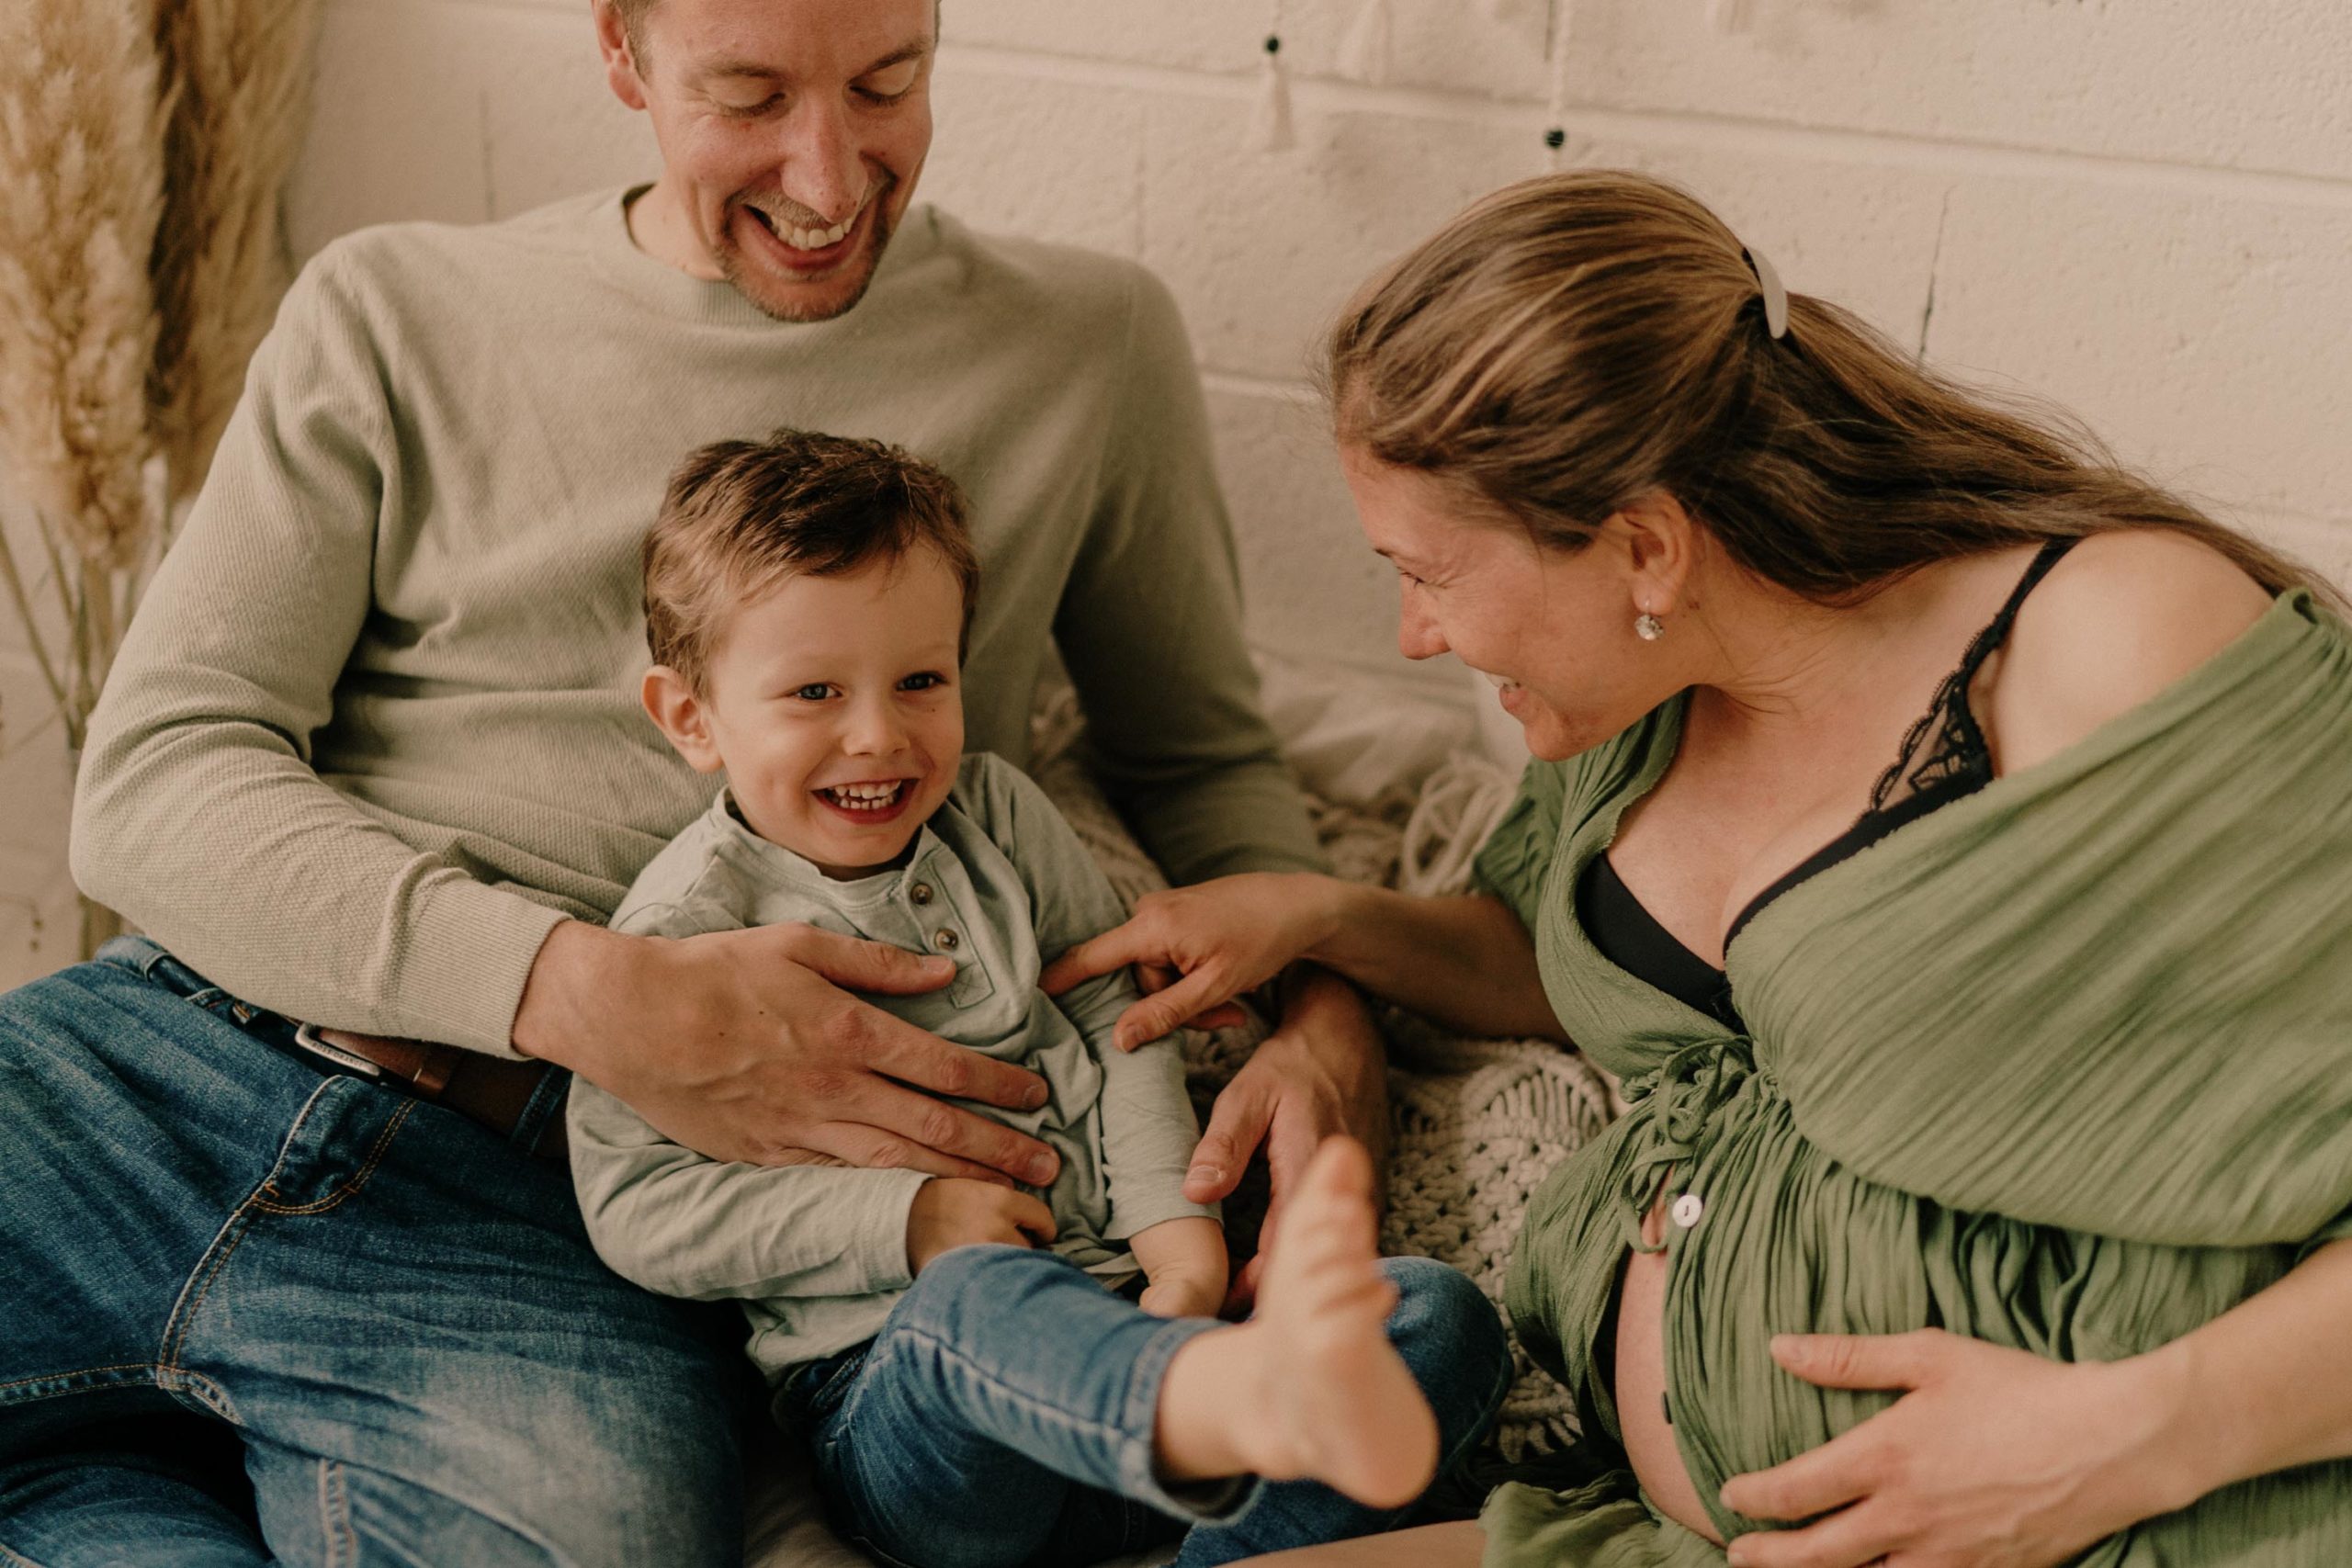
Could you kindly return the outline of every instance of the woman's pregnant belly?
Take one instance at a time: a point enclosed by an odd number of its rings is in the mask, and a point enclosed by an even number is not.
[[[1864,1178],[1797,1134],[1784,1100],[1743,1097],[1721,1111],[1660,1188],[1647,1100],[1565,1161],[1533,1196],[1511,1279],[1510,1304],[1524,1342],[1576,1389],[1604,1374],[1628,1464],[1657,1513],[1709,1540],[1719,1534],[1702,1499],[1732,1475],[1771,1467],[1828,1441],[1892,1404],[1894,1393],[1815,1389],[1773,1365],[1769,1342],[1778,1331],[1884,1335],[1936,1325],[1954,1333],[2063,1360],[2112,1360],[2154,1348],[2207,1322],[2281,1276],[2294,1260],[2292,1247],[2184,1248],[2065,1232],[2001,1216],[1959,1213]],[[1638,1180],[1649,1192],[1704,1194],[1702,1216],[1678,1227],[1653,1200],[1640,1227],[1645,1242],[1670,1241],[1669,1252],[1629,1252],[1623,1229],[1627,1189]],[[1604,1343],[1601,1327],[1613,1301],[1616,1323]],[[1700,1459],[1695,1478],[1680,1438]]]
[[[1627,1249],[1618,1289],[1611,1396],[1616,1404],[1623,1446],[1634,1475],[1657,1510],[1710,1540],[1723,1544],[1680,1454],[1668,1415],[1663,1332],[1668,1264],[1667,1254]],[[1644,1217],[1643,1236],[1646,1245],[1655,1245],[1664,1232],[1663,1199]]]

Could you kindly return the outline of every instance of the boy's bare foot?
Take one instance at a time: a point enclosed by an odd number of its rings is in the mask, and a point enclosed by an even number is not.
[[[1157,1433],[1161,1472],[1175,1481],[1252,1472],[1271,1480],[1316,1479],[1372,1507],[1402,1507],[1420,1495],[1433,1475],[1439,1445],[1436,1418],[1385,1331],[1396,1289],[1379,1271],[1370,1157],[1352,1139],[1327,1140],[1301,1178],[1261,1275],[1255,1314],[1245,1324],[1200,1335],[1179,1349],[1163,1379]]]

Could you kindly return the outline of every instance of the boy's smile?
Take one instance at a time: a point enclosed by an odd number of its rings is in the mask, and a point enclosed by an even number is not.
[[[725,770],[735,808],[755,834],[807,858],[831,876],[860,875],[896,862],[953,787],[964,741],[957,661],[963,620],[962,586],[945,559],[933,548],[919,547],[907,557],[828,576],[792,575],[763,598],[733,609],[706,665],[703,693],[692,693],[674,672],[660,666],[646,675],[646,706],[688,762],[704,771]]]
[[[912,801],[909,786],[916,781],[906,778],[819,787],[816,792],[820,799],[849,820],[870,825],[895,819]]]

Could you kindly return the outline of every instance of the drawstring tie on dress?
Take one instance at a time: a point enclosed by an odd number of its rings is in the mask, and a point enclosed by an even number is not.
[[[1743,1035],[1701,1040],[1678,1048],[1658,1068],[1623,1079],[1623,1090],[1629,1102],[1656,1101],[1640,1134],[1642,1145],[1626,1168],[1622,1192],[1626,1203],[1620,1216],[1628,1247],[1639,1252],[1655,1253],[1665,1250],[1665,1243],[1648,1244],[1643,1238],[1643,1223],[1669,1168],[1695,1159],[1714,1114],[1756,1071],[1752,1041]]]

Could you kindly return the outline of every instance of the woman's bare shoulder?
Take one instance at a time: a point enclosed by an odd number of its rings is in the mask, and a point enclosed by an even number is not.
[[[2063,558],[2022,604],[2005,649],[1987,713],[2001,771],[2017,772],[2058,752],[2181,679],[2236,638],[2270,607],[2272,596],[2234,562],[2207,543],[2173,530],[2149,527],[2095,535],[2081,541]]]

